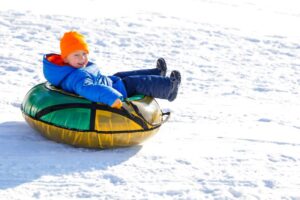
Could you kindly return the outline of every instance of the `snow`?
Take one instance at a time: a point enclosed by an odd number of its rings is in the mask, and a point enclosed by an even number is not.
[[[18,0],[0,1],[0,153],[0,199],[221,199],[300,199],[300,102],[300,6],[296,0],[275,1],[267,0],[186,0],[144,1],[132,0],[122,1],[114,0],[107,2],[92,0],[80,1],[76,0],[70,1],[53,0],[47,3],[36,0],[22,1]],[[59,39],[64,32],[73,29],[78,30],[86,36],[92,50],[90,57],[96,63],[108,74],[123,70],[149,68],[154,67],[157,57],[164,57],[168,64],[169,71],[176,69],[182,72],[182,83],[178,98],[172,103],[159,99],[162,109],[172,109],[172,116],[168,123],[164,124],[157,135],[140,145],[128,148],[104,150],[93,150],[73,147],[49,141],[30,128],[24,120],[20,111],[20,105],[27,91],[35,85],[45,81],[42,72],[42,54],[52,52],[59,52]]]

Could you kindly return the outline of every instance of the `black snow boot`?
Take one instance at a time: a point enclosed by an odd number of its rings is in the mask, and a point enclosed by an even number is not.
[[[179,71],[175,70],[173,71],[172,71],[170,76],[171,84],[171,89],[169,93],[168,100],[171,101],[175,100],[177,96],[179,86],[181,82],[181,75]]]
[[[157,61],[156,67],[160,70],[160,75],[164,77],[165,77],[167,72],[167,66],[165,61],[164,58],[159,58]]]

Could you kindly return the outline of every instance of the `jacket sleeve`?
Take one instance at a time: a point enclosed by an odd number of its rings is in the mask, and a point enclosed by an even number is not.
[[[106,104],[110,106],[118,99],[123,99],[123,98],[122,94],[113,88],[109,86],[103,85],[94,84],[93,81],[92,77],[91,77],[87,75],[83,78],[79,80],[73,85],[73,89],[78,95],[82,96],[91,101],[96,102],[102,103]]]
[[[125,87],[123,83],[121,78],[114,76],[109,76],[109,77],[113,82],[113,88],[120,92],[124,98],[127,98],[127,92]]]

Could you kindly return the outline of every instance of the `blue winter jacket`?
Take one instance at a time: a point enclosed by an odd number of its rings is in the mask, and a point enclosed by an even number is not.
[[[111,106],[117,98],[122,99],[127,97],[126,89],[121,78],[114,76],[108,76],[102,75],[99,69],[96,65],[91,62],[88,63],[86,67],[76,69],[68,65],[62,66],[53,63],[47,60],[47,57],[56,54],[48,54],[43,56],[43,72],[45,77],[49,82],[55,86],[60,87],[64,90],[68,92],[74,93],[84,97],[89,100],[95,102],[103,103]]]

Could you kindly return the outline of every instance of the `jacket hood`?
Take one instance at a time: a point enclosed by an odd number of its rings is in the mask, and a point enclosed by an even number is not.
[[[49,82],[55,86],[57,86],[71,73],[76,69],[68,65],[65,65],[61,66],[51,62],[46,59],[50,56],[55,55],[57,54],[47,54],[43,56],[43,72],[46,79]]]

